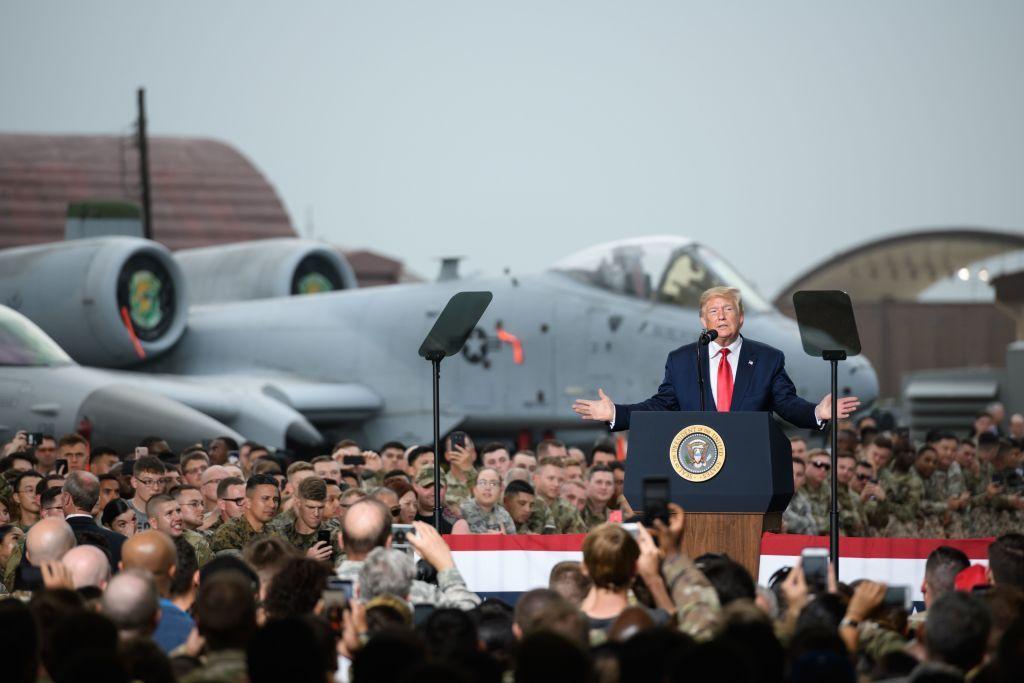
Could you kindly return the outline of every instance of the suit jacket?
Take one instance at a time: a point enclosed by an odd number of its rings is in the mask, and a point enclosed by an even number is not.
[[[67,522],[77,536],[80,531],[88,531],[102,536],[107,541],[112,572],[116,573],[121,560],[122,546],[127,539],[123,535],[105,528],[95,522],[94,518],[83,516],[66,517]]]
[[[814,413],[816,405],[797,396],[794,385],[784,369],[784,354],[777,349],[744,337],[740,350],[730,411],[772,411],[796,427],[818,430],[819,426]],[[682,411],[700,411],[700,403],[696,356],[698,343],[691,343],[672,351],[667,358],[664,379],[656,394],[645,401],[634,404],[616,404],[612,432],[629,429],[631,412],[637,411],[675,410]],[[701,368],[704,381],[706,411],[718,411],[713,397],[709,368],[708,346],[700,346]]]

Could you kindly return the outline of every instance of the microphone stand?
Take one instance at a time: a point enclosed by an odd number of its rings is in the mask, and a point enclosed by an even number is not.
[[[705,329],[699,336],[696,352],[697,374],[699,390],[699,403],[701,412],[706,412],[705,390],[705,386],[702,369],[702,348],[707,346],[712,339]]]

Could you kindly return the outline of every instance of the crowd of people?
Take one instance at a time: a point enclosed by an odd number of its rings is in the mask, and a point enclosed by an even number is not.
[[[1024,528],[1024,415],[1014,413],[1007,421],[1004,407],[997,402],[977,414],[971,428],[963,434],[934,428],[917,444],[905,430],[880,430],[874,417],[865,417],[839,431],[836,461],[837,495],[841,534],[855,536],[939,538],[985,538]],[[809,447],[804,438],[792,437],[794,495],[782,519],[785,532],[816,535],[828,533],[831,496],[831,456],[827,450]]]
[[[946,535],[983,530],[999,537],[989,546],[989,568],[973,567],[961,551],[943,546],[930,555],[923,580],[926,611],[914,614],[888,600],[885,585],[865,580],[849,584],[808,582],[798,562],[761,587],[743,566],[724,555],[686,556],[686,512],[674,505],[650,526],[617,524],[635,517],[622,492],[625,470],[615,443],[599,443],[587,453],[550,438],[518,452],[498,442],[478,446],[463,432],[444,440],[442,478],[435,481],[433,448],[391,442],[371,451],[348,439],[312,460],[287,459],[258,444],[219,438],[174,453],[163,439],[152,436],[129,453],[119,453],[73,433],[60,438],[20,432],[4,446],[0,467],[0,592],[0,667],[4,681],[386,681],[686,681],[716,678],[739,681],[1016,680],[1024,669],[1024,538],[1013,525],[1019,510],[1010,470],[1020,466],[1016,426],[1003,438],[979,416],[980,433],[957,442],[945,467],[947,434],[939,432],[914,449],[904,435],[880,433],[867,420],[843,429],[839,456],[845,533],[941,532]],[[514,604],[478,595],[467,586],[443,534],[583,533],[582,562],[559,562],[547,584],[523,594]],[[802,451],[794,439],[794,471],[809,465],[784,522],[793,533],[819,533],[812,468],[819,488],[828,472],[818,450]],[[442,500],[441,529],[433,528],[435,491]],[[941,475],[944,499],[931,491]],[[960,458],[964,442],[972,444],[970,457]]]

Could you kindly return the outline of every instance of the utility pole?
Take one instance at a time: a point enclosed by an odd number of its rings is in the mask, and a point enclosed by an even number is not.
[[[137,126],[137,143],[139,150],[139,169],[142,194],[143,224],[143,236],[147,239],[153,239],[149,164],[148,141],[146,129],[145,100],[145,89],[140,87],[137,91],[137,107],[138,111]]]

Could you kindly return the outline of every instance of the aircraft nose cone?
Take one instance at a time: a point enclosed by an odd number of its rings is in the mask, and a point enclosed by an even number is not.
[[[134,387],[115,385],[98,389],[89,394],[82,403],[76,422],[86,416],[93,426],[92,443],[112,446],[119,450],[133,448],[143,437],[155,435],[164,437],[174,449],[179,450],[188,445],[219,436],[228,436],[240,441],[245,441],[242,436],[219,421],[178,402],[159,395],[148,394]]]

